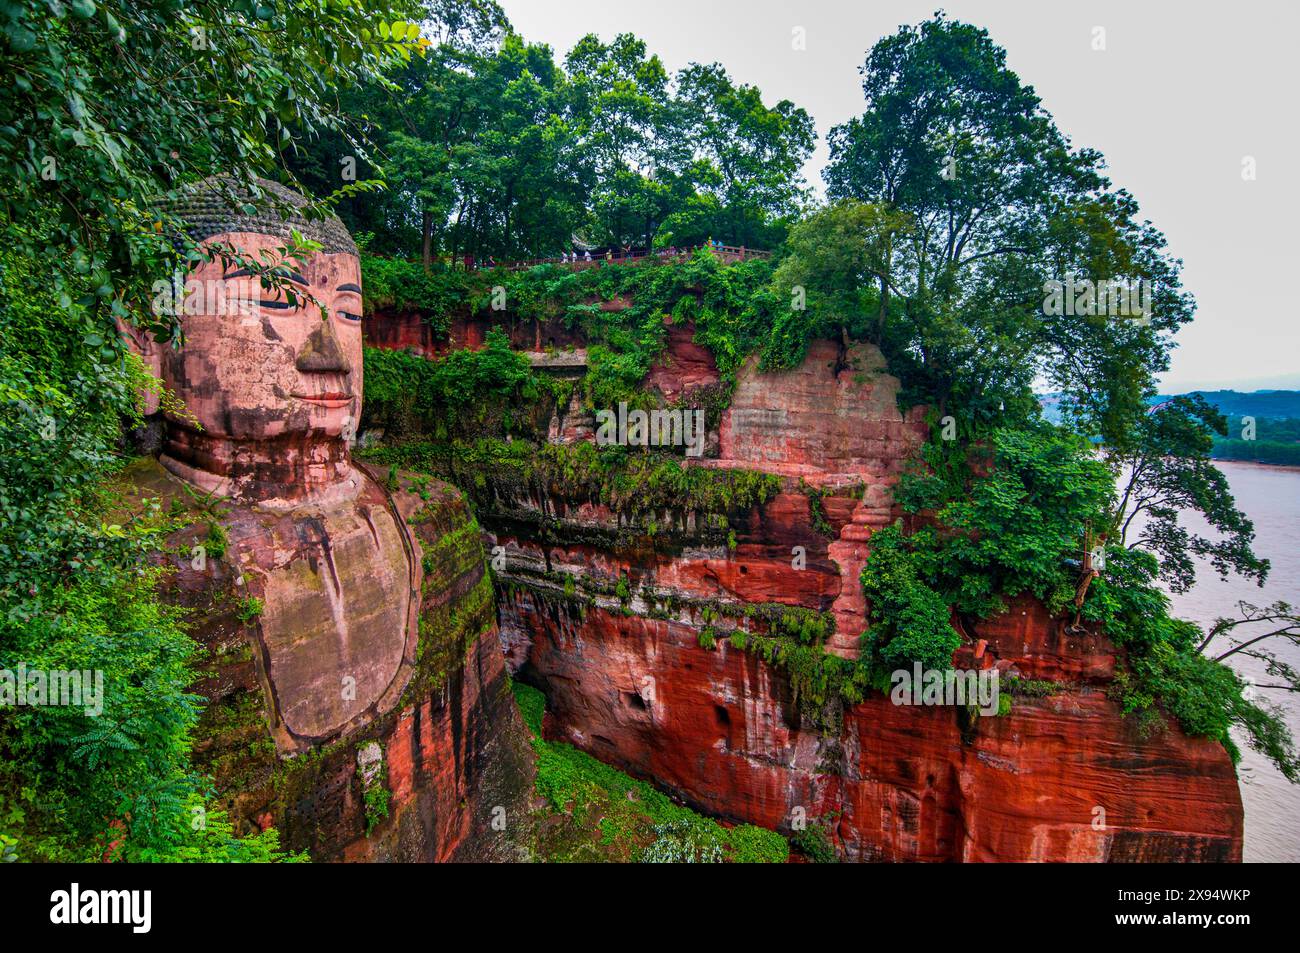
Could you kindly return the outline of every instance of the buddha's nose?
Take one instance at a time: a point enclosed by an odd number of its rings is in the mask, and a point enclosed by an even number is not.
[[[333,330],[331,322],[327,319],[321,322],[311,334],[301,349],[296,360],[296,367],[301,372],[331,373],[350,374],[350,366]]]

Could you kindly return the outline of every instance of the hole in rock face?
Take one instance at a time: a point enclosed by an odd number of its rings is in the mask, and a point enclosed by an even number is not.
[[[748,570],[747,566],[742,565],[738,568],[741,574],[747,574]]]
[[[720,727],[730,727],[731,721],[729,713],[725,705],[715,705],[715,715],[717,722]]]
[[[647,710],[647,706],[645,701],[639,694],[632,692],[623,692],[623,700],[628,707],[633,709],[643,711]]]

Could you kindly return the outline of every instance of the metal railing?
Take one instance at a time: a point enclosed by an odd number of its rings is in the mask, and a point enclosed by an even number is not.
[[[701,248],[709,248],[723,263],[729,263],[771,257],[770,251],[737,246],[714,244],[695,246],[680,249],[672,248],[648,252],[644,250],[621,254],[603,252],[588,259],[584,257],[576,258],[553,257],[493,264],[477,261],[473,267],[477,270],[496,268],[511,270],[523,270],[546,264],[564,265],[579,270],[611,264],[634,264],[648,260],[678,261],[690,258]]]

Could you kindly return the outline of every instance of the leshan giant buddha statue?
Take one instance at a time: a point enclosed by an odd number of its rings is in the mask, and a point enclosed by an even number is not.
[[[282,265],[296,300],[266,290],[247,272],[219,259],[199,265],[190,276],[191,295],[179,317],[184,342],[177,348],[135,343],[188,413],[166,413],[161,456],[132,468],[133,492],[188,514],[189,526],[176,535],[175,599],[193,612],[198,639],[212,655],[208,678],[196,688],[214,705],[196,749],[228,793],[234,814],[276,824],[292,845],[325,857],[432,859],[464,855],[467,843],[488,830],[471,802],[496,775],[512,790],[494,792],[492,808],[509,803],[526,772],[522,728],[507,691],[480,544],[473,533],[450,534],[471,520],[457,492],[433,481],[398,480],[353,462],[348,444],[362,410],[361,278],[357,248],[337,217],[308,221],[299,211],[307,200],[274,182],[258,182],[289,214],[232,212],[230,183],[209,179],[186,192],[176,211],[195,241],[230,244],[250,258],[273,255],[294,230],[321,245],[320,251]],[[254,708],[276,751],[261,771],[226,771],[242,758],[230,713]],[[346,749],[335,768],[319,769],[286,800],[283,761],[308,753]],[[364,797],[377,783],[411,799],[401,823],[372,816],[379,799]],[[236,734],[263,735],[256,718]],[[460,552],[441,551],[455,537]],[[489,845],[474,855],[500,854]]]

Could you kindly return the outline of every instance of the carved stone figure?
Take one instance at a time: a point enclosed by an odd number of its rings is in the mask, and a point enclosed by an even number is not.
[[[331,738],[359,719],[391,707],[406,681],[414,657],[420,574],[410,533],[382,487],[351,462],[348,443],[360,414],[362,391],[361,277],[357,248],[337,218],[309,221],[295,210],[285,219],[271,210],[257,217],[234,213],[229,203],[248,199],[222,180],[210,180],[188,191],[175,209],[196,241],[228,244],[249,258],[278,263],[295,295],[264,289],[255,276],[218,258],[193,269],[177,311],[184,342],[177,348],[153,348],[149,356],[166,387],[184,403],[186,414],[168,413],[159,462],[166,471],[200,493],[231,503],[230,516],[221,522],[230,541],[230,558],[250,599],[261,599],[259,634],[277,746],[289,752]],[[275,250],[285,245],[293,229],[322,246],[304,260],[280,262]],[[277,206],[298,209],[307,201],[281,185],[259,182]]]
[[[231,797],[233,813],[287,830],[289,843],[324,857],[435,859],[452,856],[475,830],[485,830],[467,786],[475,774],[492,775],[496,736],[504,731],[510,774],[527,777],[522,725],[507,690],[480,541],[465,506],[453,488],[354,464],[349,449],[362,401],[361,277],[357,249],[338,218],[308,221],[299,211],[307,199],[271,182],[258,183],[289,215],[232,212],[229,183],[210,179],[188,191],[176,209],[194,240],[231,245],[245,256],[273,262],[293,229],[322,246],[318,252],[279,264],[295,293],[270,292],[239,266],[217,259],[194,269],[178,317],[184,340],[175,348],[137,341],[136,346],[184,408],[166,408],[161,454],[130,469],[131,493],[160,502],[186,526],[174,534],[174,600],[189,609],[196,637],[211,653],[208,677],[197,688],[211,704],[196,751]],[[285,797],[282,760],[313,751],[333,752],[333,761],[294,781],[294,795]],[[390,817],[391,834],[358,839]],[[386,786],[395,799],[370,797],[374,785]],[[513,803],[498,791],[490,806]],[[402,751],[386,750],[400,736]]]

